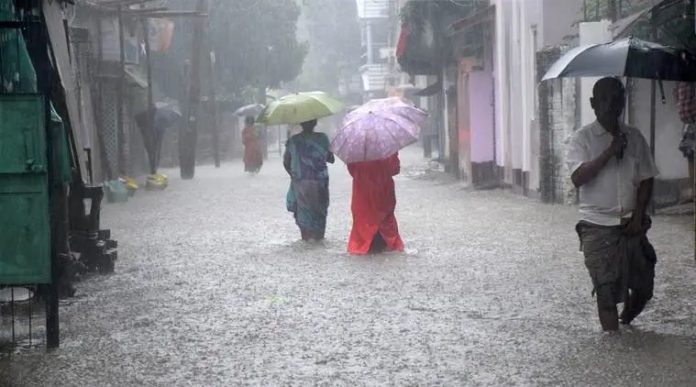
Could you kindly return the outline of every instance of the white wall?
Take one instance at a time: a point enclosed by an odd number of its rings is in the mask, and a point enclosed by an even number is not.
[[[525,77],[524,70],[525,57],[522,46],[523,42],[522,35],[522,31],[524,27],[524,20],[522,20],[522,5],[520,1],[512,1],[512,18],[511,23],[508,23],[511,27],[507,41],[508,53],[507,59],[509,64],[509,76],[507,84],[509,91],[508,99],[506,102],[509,113],[508,129],[511,141],[508,150],[510,152],[512,159],[511,165],[513,169],[522,169],[524,156],[526,127],[524,107],[526,99],[523,86]]]
[[[656,119],[655,142],[655,160],[660,171],[658,179],[663,180],[679,179],[688,177],[687,161],[678,149],[682,134],[683,126],[679,117],[673,92],[676,85],[674,82],[663,82],[666,104],[662,104],[659,87],[656,87]],[[631,124],[640,129],[646,141],[650,142],[651,80],[634,79],[633,83],[629,111]]]
[[[530,176],[534,176],[534,181],[529,185],[533,189],[538,189],[538,160],[533,152],[532,142],[534,138],[536,100],[535,51],[541,47],[541,35],[533,29],[539,30],[542,0],[494,0],[496,7],[496,37],[495,66],[496,112],[496,149],[498,165],[530,172]]]
[[[521,22],[519,26],[521,74],[520,80],[521,91],[522,127],[523,131],[522,146],[522,170],[528,172],[535,181],[530,181],[530,189],[538,190],[538,160],[533,154],[533,147],[532,142],[535,137],[534,130],[535,124],[537,91],[536,86],[536,52],[539,47],[540,36],[536,31],[541,23],[540,19],[542,12],[542,2],[538,0],[530,0],[517,3],[521,6],[520,13]]]
[[[538,125],[535,121],[537,106],[536,52],[547,45],[558,44],[573,31],[573,23],[577,17],[580,6],[576,0],[492,0],[496,8],[495,68],[494,73],[496,97],[496,149],[498,165],[529,172],[529,188],[537,191],[539,187],[538,134]]]
[[[507,90],[504,86],[507,79],[507,56],[505,44],[505,37],[507,36],[506,23],[508,18],[506,10],[508,1],[502,0],[491,0],[495,7],[495,35],[494,66],[495,104],[496,162],[497,166],[504,166],[507,161],[507,156],[505,153],[506,142],[509,141],[504,134],[507,123],[507,116],[505,112],[505,106],[503,102],[507,100]]]
[[[495,80],[496,128],[496,151],[497,165],[509,168],[522,168],[523,130],[521,100],[521,85],[520,78],[522,74],[521,67],[522,63],[519,32],[521,23],[520,18],[520,0],[498,0],[494,2],[496,6],[496,21],[495,62],[494,76]],[[511,183],[510,176],[505,176],[506,183]]]

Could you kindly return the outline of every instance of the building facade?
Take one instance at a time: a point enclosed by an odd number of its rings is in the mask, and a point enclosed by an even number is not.
[[[361,30],[361,42],[363,49],[363,63],[360,69],[365,100],[384,97],[387,83],[386,82],[389,72],[388,62],[391,48],[389,43],[390,29],[389,21],[391,0],[356,0]]]

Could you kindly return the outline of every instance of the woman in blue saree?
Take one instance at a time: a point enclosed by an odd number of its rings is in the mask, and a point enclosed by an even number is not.
[[[329,140],[326,134],[313,132],[318,121],[313,120],[301,123],[302,132],[293,136],[288,140],[284,157],[284,166],[291,178],[291,183],[286,202],[288,211],[294,213],[296,223],[300,229],[303,240],[320,240],[324,238],[329,202],[329,180],[327,163],[334,163],[334,156],[330,150]]]

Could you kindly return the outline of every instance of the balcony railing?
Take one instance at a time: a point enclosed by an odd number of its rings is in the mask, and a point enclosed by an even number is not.
[[[389,69],[387,64],[373,64],[369,65],[365,65],[360,68],[362,74],[363,86],[364,91],[370,91],[385,90],[386,82],[386,78],[389,73]]]
[[[389,6],[390,0],[357,0],[358,10],[358,17],[361,19],[368,19],[389,18]]]

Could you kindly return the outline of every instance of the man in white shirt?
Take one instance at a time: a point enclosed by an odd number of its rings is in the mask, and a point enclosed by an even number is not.
[[[576,228],[581,241],[586,264],[596,292],[600,323],[605,331],[619,330],[619,319],[627,325],[639,314],[652,296],[654,275],[655,253],[646,236],[651,223],[646,211],[652,193],[653,179],[658,173],[648,145],[639,131],[622,123],[620,119],[625,105],[625,92],[622,82],[615,78],[603,78],[595,84],[590,102],[598,120],[574,133],[569,145],[567,160],[573,184],[580,189],[580,201],[579,210],[581,218]],[[619,318],[616,304],[624,301],[624,308]]]

